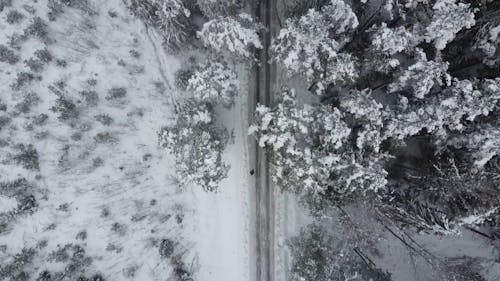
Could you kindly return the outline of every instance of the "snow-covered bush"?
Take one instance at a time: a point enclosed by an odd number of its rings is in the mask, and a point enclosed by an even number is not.
[[[3,11],[5,7],[9,7],[12,6],[12,0],[0,0],[0,12],[2,12]]]
[[[26,145],[20,144],[15,147],[18,152],[13,156],[13,160],[19,165],[26,169],[31,170],[39,170],[39,156],[37,151],[32,144]]]
[[[256,23],[250,15],[243,13],[235,16],[220,17],[210,20],[204,24],[202,30],[198,32],[198,35],[201,39],[204,45],[217,53],[228,53],[242,59],[248,59],[253,57],[253,51],[256,49],[261,49],[262,47],[258,33],[262,28],[260,24]]]
[[[58,120],[63,121],[64,121],[77,118],[80,114],[76,104],[63,95],[58,95],[55,105],[50,109],[54,112],[58,114]]]
[[[174,252],[175,246],[175,244],[173,240],[169,239],[164,239],[160,242],[159,247],[159,252],[161,257],[168,258],[172,256]]]
[[[193,73],[187,82],[187,90],[192,91],[195,99],[201,102],[205,102],[214,105],[220,104],[226,107],[231,107],[234,103],[234,98],[238,95],[239,89],[239,83],[237,75],[233,70],[228,67],[226,63],[222,62],[212,62],[208,61],[203,65],[199,66],[197,70]]]
[[[308,105],[300,106],[297,102],[294,91],[288,90],[283,92],[272,108],[259,105],[255,113],[255,123],[249,128],[249,133],[256,136],[259,146],[269,149],[270,157],[272,178],[281,188],[305,194],[305,199],[313,208],[322,209],[317,206],[323,200],[328,200],[336,202],[355,192],[376,191],[384,187],[386,183],[386,173],[381,164],[383,158],[382,154],[378,156],[369,153],[365,153],[349,143],[353,131],[344,120],[345,114],[330,106],[312,106]]]
[[[38,205],[34,195],[34,189],[33,185],[23,178],[20,178],[13,181],[5,182],[0,182],[0,196],[4,196],[15,200],[17,204],[17,206],[11,210],[4,212],[0,212],[0,233],[6,233],[9,229],[9,224],[14,221],[20,216],[33,213],[34,210]],[[2,276],[0,273],[0,277]]]
[[[47,26],[46,22],[41,18],[39,17],[34,17],[29,25],[24,30],[23,37],[26,38],[33,36],[37,38],[46,43],[49,42]]]
[[[41,76],[35,75],[33,73],[29,72],[21,72],[17,74],[16,80],[11,86],[12,89],[18,91],[22,89],[25,86],[35,80],[40,80],[42,79]]]
[[[316,87],[317,93],[321,94],[328,84],[352,81],[357,75],[356,60],[352,55],[341,50],[349,40],[351,32],[358,26],[358,19],[349,6],[341,0],[331,0],[330,4],[325,6],[319,11],[311,10],[305,15],[297,19],[288,19],[284,27],[272,44],[271,51],[275,61],[282,63],[290,74],[300,74],[306,77],[308,81]]]
[[[24,17],[25,16],[16,10],[10,10],[8,14],[7,13],[6,21],[11,24],[15,24],[20,22]]]
[[[147,25],[150,25],[158,30],[162,35],[167,46],[172,49],[178,49],[182,44],[186,43],[193,33],[189,19],[192,13],[185,7],[182,0],[126,0],[127,5],[133,14],[145,21]]]
[[[162,146],[174,154],[177,173],[180,183],[184,185],[192,182],[199,185],[208,191],[213,191],[217,189],[219,182],[227,176],[229,166],[222,161],[222,153],[230,139],[229,133],[226,129],[219,127],[216,123],[216,116],[213,110],[213,105],[193,99],[189,99],[183,104],[174,124],[166,127],[160,132],[160,139]]]
[[[15,52],[4,45],[0,45],[0,62],[2,62],[7,63],[12,65],[17,63],[20,59],[20,58]]]
[[[34,248],[23,248],[20,252],[11,258],[3,261],[0,267],[0,280],[7,280],[26,281],[30,280],[30,276],[27,272],[27,266],[32,266],[33,261],[37,252]]]

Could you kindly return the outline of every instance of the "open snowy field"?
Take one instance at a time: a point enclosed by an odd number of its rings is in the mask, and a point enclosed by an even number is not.
[[[249,212],[244,119],[247,115],[245,97],[241,97],[234,109],[224,114],[236,137],[227,154],[232,169],[220,192],[207,194],[195,185],[181,189],[176,182],[172,158],[158,143],[158,130],[174,118],[173,101],[179,98],[173,86],[174,72],[181,66],[186,55],[171,56],[165,53],[157,34],[131,15],[121,0],[94,0],[78,9],[65,7],[50,20],[46,1],[15,1],[0,14],[0,45],[13,50],[17,59],[16,63],[0,62],[0,181],[4,189],[7,184],[12,191],[0,190],[0,268],[15,263],[16,254],[29,251],[25,262],[13,274],[24,271],[32,281],[38,276],[64,274],[66,280],[99,275],[108,280],[178,280],[185,270],[197,280],[250,280],[248,248]],[[13,24],[7,22],[7,14],[15,10],[22,16]],[[29,36],[19,36],[31,28]]]

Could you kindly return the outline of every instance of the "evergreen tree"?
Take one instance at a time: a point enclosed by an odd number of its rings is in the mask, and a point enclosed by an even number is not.
[[[199,66],[197,70],[192,75],[187,82],[187,90],[192,91],[196,100],[213,104],[220,104],[226,107],[231,107],[234,103],[235,96],[237,96],[239,91],[239,81],[236,73],[228,67],[226,63],[217,61],[213,62],[208,61],[203,65]]]
[[[355,59],[351,54],[341,51],[345,46],[354,30],[359,24],[356,16],[347,4],[340,0],[332,0],[330,4],[317,11],[312,9],[305,15],[297,19],[288,19],[284,27],[274,41],[271,49],[274,59],[282,63],[291,75],[300,74],[305,76],[308,82],[313,85],[318,94],[322,94],[327,85],[331,83],[352,81],[358,76]]]
[[[216,18],[220,16],[231,16],[236,14],[239,8],[243,7],[242,6],[241,0],[196,0],[196,3],[204,15],[210,19]]]
[[[146,24],[150,25],[158,30],[162,35],[164,39],[164,42],[168,48],[177,49],[183,44],[187,43],[193,32],[189,20],[191,13],[185,6],[182,0],[126,0],[127,5],[133,14],[146,22]]]
[[[302,229],[301,233],[291,240],[291,248],[293,259],[291,267],[291,280],[296,281],[312,280],[319,281],[345,281],[349,280],[356,281],[391,281],[390,274],[374,267],[360,256],[356,255],[355,246],[333,236],[322,226],[317,224],[312,224]]]
[[[229,132],[225,129],[220,127],[216,124],[216,117],[211,104],[199,101],[195,99],[187,99],[183,105],[176,119],[175,124],[165,127],[160,134],[161,145],[174,154],[178,178],[181,184],[196,183],[208,191],[213,191],[217,189],[219,182],[226,177],[229,167],[222,160],[222,154],[230,138]]]
[[[305,77],[309,91],[322,96],[322,100],[337,117],[328,121],[323,117],[314,118],[316,123],[334,124],[343,128],[336,132],[341,144],[339,149],[314,134],[325,136],[324,131],[309,132],[313,141],[301,135],[297,127],[282,125],[289,123],[314,128],[306,119],[294,120],[293,113],[307,107],[309,112],[321,111],[324,105],[306,105],[302,107],[280,97],[272,108],[257,108],[257,126],[253,128],[261,146],[269,147],[275,176],[285,170],[294,179],[289,182],[277,180],[278,184],[287,188],[296,186],[295,181],[304,182],[305,178],[297,178],[301,171],[310,169],[308,176],[315,184],[313,190],[321,191],[316,198],[329,198],[328,202],[337,202],[324,190],[334,190],[341,193],[359,186],[356,190],[376,190],[382,205],[394,212],[399,210],[403,213],[397,220],[407,217],[416,222],[417,228],[448,231],[474,217],[482,218],[498,204],[498,191],[489,184],[500,171],[488,162],[498,157],[498,117],[500,95],[498,64],[496,57],[499,30],[498,1],[430,0],[378,1],[380,2],[331,0],[326,2],[312,1],[309,11],[288,19],[273,43],[271,50],[274,60],[285,68],[290,76],[300,75]],[[339,157],[326,165],[314,165],[295,154],[286,155],[298,146],[312,159],[322,159],[329,156]],[[398,156],[413,150],[411,143],[421,138],[426,138],[429,153],[413,152],[421,155],[408,158]],[[287,144],[289,136],[302,136],[290,149]],[[423,169],[423,174],[413,174],[412,169]],[[398,169],[403,163],[411,169]],[[304,167],[289,163],[306,163]],[[452,188],[455,184],[465,188]],[[485,186],[474,187],[479,182]],[[359,174],[365,180],[358,181]],[[349,197],[339,196],[343,200]]]
[[[247,14],[242,13],[235,16],[221,17],[216,18],[209,21],[204,24],[202,30],[198,32],[198,35],[201,39],[204,45],[216,53],[229,55],[241,59],[249,59],[253,57],[253,51],[256,49],[261,49],[262,47],[258,33],[261,28],[261,25],[255,22],[251,16]]]
[[[370,149],[364,149],[363,144],[353,144],[351,140],[355,131],[343,120],[347,117],[336,108],[324,105],[316,106],[305,105],[299,107],[294,90],[285,90],[280,96],[273,107],[258,106],[255,115],[255,122],[248,131],[256,137],[260,146],[269,149],[271,165],[271,174],[273,179],[281,188],[304,194],[311,208],[320,211],[325,202],[338,202],[355,192],[375,191],[385,186],[385,178],[386,172],[381,164],[385,154],[373,154]]]

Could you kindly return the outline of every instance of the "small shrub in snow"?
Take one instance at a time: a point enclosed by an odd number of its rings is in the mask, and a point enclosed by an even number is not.
[[[136,50],[130,50],[129,52],[132,57],[138,59],[136,58],[140,58],[140,53]]]
[[[53,112],[58,113],[58,118],[60,121],[64,121],[77,118],[79,116],[79,112],[75,104],[71,101],[61,95],[56,99],[56,103],[51,109]]]
[[[177,281],[194,281],[192,270],[189,270],[185,263],[182,259],[182,255],[177,255],[173,257],[172,257],[170,261],[173,267],[174,280]]]
[[[37,278],[36,281],[51,281],[53,280],[50,272],[45,270],[46,271],[42,271]]]
[[[56,61],[56,65],[63,68],[67,67],[67,63],[66,60],[62,59],[57,59]]]
[[[0,116],[0,132],[2,128],[8,124],[11,120],[12,119],[7,116]]]
[[[237,96],[239,91],[239,82],[237,78],[237,74],[233,71],[223,62],[208,62],[198,68],[192,75],[187,82],[187,90],[192,91],[196,100],[208,103],[215,105],[220,104],[226,107],[231,107],[234,103],[235,96]]]
[[[7,13],[6,21],[11,24],[15,24],[20,22],[24,17],[24,15],[20,13],[16,10],[10,10],[8,14]]]
[[[110,126],[113,121],[113,120],[109,115],[105,114],[99,114],[93,117],[102,124],[106,126]]]
[[[37,73],[43,70],[44,64],[43,62],[37,59],[31,58],[29,59],[24,61],[25,65],[33,72]]]
[[[41,76],[34,75],[33,73],[27,72],[21,72],[17,74],[17,76],[16,80],[11,86],[11,88],[14,90],[19,90],[23,87],[30,83],[34,80],[40,80],[42,79]]]
[[[198,35],[201,39],[204,45],[217,53],[223,53],[227,52],[230,54],[240,58],[247,59],[253,57],[253,51],[256,49],[261,49],[262,47],[258,33],[262,28],[261,24],[256,23],[250,15],[243,13],[235,16],[221,17],[208,21],[204,24],[202,30],[198,32]]]
[[[178,89],[183,90],[187,90],[188,84],[189,79],[193,76],[194,72],[192,69],[181,69],[175,72],[175,85]]]
[[[114,144],[118,142],[118,139],[110,133],[108,132],[99,132],[101,133],[97,133],[94,137],[95,142],[102,144]]]
[[[48,34],[47,25],[43,19],[39,17],[34,17],[36,18],[33,18],[31,23],[24,31],[24,37],[28,37],[32,36],[36,37],[46,43],[48,42]]]
[[[222,160],[222,154],[230,138],[228,131],[220,127],[215,123],[216,117],[212,106],[206,103],[200,102],[194,99],[188,99],[182,107],[174,124],[163,129],[160,134],[160,139],[163,146],[175,155],[176,169],[180,183],[184,185],[192,182],[199,185],[208,191],[215,191],[220,181],[226,177],[229,167]]]
[[[26,169],[31,170],[39,170],[39,156],[37,151],[34,146],[30,144],[26,146],[22,144],[21,144],[16,147],[19,152],[15,155],[14,155],[13,159],[17,164],[22,166]]]
[[[93,106],[91,107],[97,106],[99,100],[99,96],[97,92],[92,90],[85,90],[80,92],[79,93],[79,94],[83,99],[85,103],[89,106]]]
[[[35,51],[34,55],[41,61],[45,63],[47,63],[51,62],[53,58],[51,53],[46,49],[42,49]]]
[[[126,96],[127,92],[128,91],[124,88],[120,87],[113,87],[115,88],[111,88],[108,92],[108,94],[106,97],[107,100],[111,100],[123,98]]]
[[[0,267],[0,280],[21,281],[26,281],[30,280],[30,277],[26,270],[29,270],[28,266],[32,266],[33,261],[36,254],[36,250],[32,248],[23,248],[22,251],[10,259],[5,260]]]
[[[12,4],[12,0],[0,0],[0,12],[2,12],[3,11],[5,7],[10,7]]]
[[[127,226],[125,224],[121,224],[116,222],[112,224],[111,230],[121,236],[125,235],[127,231]]]
[[[3,62],[8,63],[12,65],[17,63],[20,59],[20,57],[13,51],[6,46],[4,45],[0,45],[0,62]]]
[[[175,246],[175,242],[169,239],[163,239],[160,243],[159,248],[159,252],[161,257],[168,258],[172,256],[174,252]]]
[[[17,112],[26,114],[30,112],[31,108],[36,105],[40,102],[40,99],[38,95],[34,93],[29,93],[25,95],[23,99],[20,103],[16,104],[14,108]]]
[[[87,232],[84,230],[82,231],[81,231],[76,235],[75,239],[78,240],[86,240],[87,236]]]
[[[33,118],[33,124],[39,126],[44,124],[48,119],[48,115],[44,113],[41,113]]]
[[[64,267],[63,271],[51,272],[47,271],[43,272],[38,277],[49,276],[53,279],[48,280],[68,281],[79,280],[83,280],[87,281],[92,280],[104,280],[100,274],[95,274],[90,277],[86,277],[92,263],[92,258],[87,256],[84,248],[80,245],[67,244],[63,246],[58,245],[58,249],[50,253],[48,259],[49,261],[63,263]]]

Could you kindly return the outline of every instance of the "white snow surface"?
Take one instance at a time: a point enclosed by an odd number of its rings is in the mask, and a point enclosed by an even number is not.
[[[29,71],[23,64],[23,60],[30,58],[34,51],[44,47],[43,43],[33,38],[22,44],[20,62],[13,66],[0,62],[0,102],[7,104],[8,112],[19,103],[26,92],[36,93],[40,100],[29,112],[16,115],[0,130],[0,140],[6,140],[10,145],[0,147],[0,183],[23,177],[34,183],[38,206],[33,213],[18,217],[7,232],[0,234],[0,246],[6,245],[5,251],[0,251],[0,264],[7,262],[25,247],[35,247],[38,242],[46,240],[48,245],[39,251],[30,274],[35,277],[44,269],[62,271],[65,265],[46,261],[49,253],[69,243],[83,245],[87,255],[94,259],[89,274],[99,272],[108,280],[165,280],[172,276],[173,265],[159,254],[158,245],[163,238],[175,241],[175,255],[180,255],[189,270],[193,271],[195,280],[212,281],[245,281],[251,279],[250,234],[250,213],[246,139],[247,115],[245,89],[241,91],[234,108],[229,111],[221,110],[220,114],[228,127],[234,129],[235,141],[229,147],[225,157],[231,168],[228,179],[224,181],[217,193],[207,193],[197,186],[180,189],[176,184],[172,156],[158,146],[158,130],[174,118],[173,108],[179,97],[172,85],[175,71],[180,68],[187,54],[169,55],[163,51],[159,35],[131,16],[121,0],[90,0],[91,5],[99,15],[91,16],[78,9],[68,8],[51,23],[47,18],[46,1],[13,1],[14,8],[27,16],[17,27],[0,20],[0,44],[7,45],[8,37],[14,32],[21,32],[32,16],[23,10],[22,5],[29,2],[36,10],[36,14],[46,21],[51,41],[46,47],[55,58],[39,73],[43,79],[28,84],[19,91],[13,91],[10,87],[19,71]],[[26,169],[7,160],[16,143],[33,144],[39,155],[39,171]],[[51,110],[58,97],[47,88],[59,81],[65,81],[63,96],[74,103],[79,116],[65,121],[58,119],[59,113]],[[88,105],[79,92],[84,90],[97,92],[97,105]],[[16,200],[0,197],[0,213],[16,207]],[[45,124],[26,129],[41,112],[49,116]],[[110,88],[125,88],[125,97],[111,98],[109,92]],[[107,126],[96,120],[96,116],[104,114],[113,119]],[[69,64],[65,68],[56,66],[55,59],[64,59]],[[75,237],[84,229],[88,236],[84,241]],[[124,231],[112,230],[114,223],[123,225]],[[140,54],[138,58],[131,55],[130,50],[136,50]],[[239,69],[241,77],[246,77],[246,69]],[[87,82],[96,79],[95,87]],[[116,17],[109,16],[108,11],[116,13]]]
[[[252,280],[251,264],[254,259],[250,248],[251,222],[249,217],[253,216],[250,192],[254,192],[249,183],[249,176],[247,138],[246,129],[248,125],[247,114],[247,74],[245,69],[240,69],[238,74],[241,84],[240,96],[236,97],[235,107],[228,111],[221,108],[219,112],[222,121],[228,129],[233,131],[235,137],[233,143],[229,145],[225,153],[224,159],[231,167],[227,179],[223,180],[217,192],[208,193],[196,187],[191,187],[191,206],[196,209],[196,215],[193,220],[189,222],[186,228],[191,241],[195,244],[195,248],[199,255],[199,271],[198,280],[211,281],[245,281]]]

